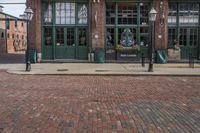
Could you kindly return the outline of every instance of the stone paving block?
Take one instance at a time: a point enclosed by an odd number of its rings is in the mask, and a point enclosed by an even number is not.
[[[96,76],[47,76],[26,75],[28,76],[9,74],[0,70],[0,133],[18,132],[23,133],[67,133],[65,132],[74,133],[145,133],[200,133],[200,111],[200,105],[199,103],[200,95],[199,85],[200,77],[164,77],[160,76],[156,77],[118,77],[104,76],[100,77]]]

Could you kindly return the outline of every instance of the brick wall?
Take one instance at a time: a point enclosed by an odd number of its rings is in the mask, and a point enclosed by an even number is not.
[[[27,41],[26,36],[27,36],[26,33],[26,23],[22,21],[18,21],[17,23],[17,27],[15,27],[15,21],[10,21],[10,29],[7,30],[7,52],[10,53],[21,51],[24,51],[26,48],[26,39]],[[22,24],[23,22],[23,26]]]
[[[153,3],[153,5],[155,9],[158,13],[157,12],[157,16],[155,24],[155,49],[166,49],[168,45],[168,0],[154,0]],[[161,16],[164,15],[164,18]],[[165,14],[162,14],[163,13]]]
[[[101,2],[99,3],[92,3],[92,14],[91,18],[92,24],[92,45],[93,49],[98,48],[104,48],[104,34],[105,26],[104,21],[105,23],[104,19],[105,5],[105,0],[101,0]]]
[[[42,33],[41,28],[41,0],[27,0],[27,6],[31,7],[34,13],[33,20],[30,22],[29,27],[29,35],[31,35],[30,38],[30,48],[36,48],[38,53],[41,53],[42,49],[41,50],[42,46],[41,37]]]
[[[24,51],[26,47],[26,23],[21,21],[17,21],[17,28],[15,25],[15,21],[9,21],[10,24],[9,29],[5,30],[6,28],[6,23],[5,21],[1,21],[0,24],[0,28],[4,33],[4,38],[1,38],[0,45],[1,52],[13,53],[16,52],[20,51]],[[13,19],[13,17],[4,14],[0,14],[0,18],[4,18]],[[23,22],[23,27],[22,25]],[[7,38],[7,42],[6,40]]]

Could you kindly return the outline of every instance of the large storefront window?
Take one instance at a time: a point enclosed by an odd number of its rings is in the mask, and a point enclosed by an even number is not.
[[[200,47],[199,44],[199,32],[198,34],[199,28],[199,17],[200,3],[175,3],[171,2],[170,4],[169,2],[169,10],[168,23],[169,27],[168,34],[169,42],[168,46],[170,47],[177,42],[178,42],[179,45],[181,50],[181,58],[187,59],[191,53],[194,54],[195,57],[198,57],[198,48]]]
[[[131,51],[135,46],[139,46],[143,51],[143,49],[147,49],[150,41],[149,40],[149,25],[148,14],[150,10],[151,4],[147,2],[140,3],[134,2],[110,2],[106,3],[106,27],[105,25],[106,31],[106,36],[105,45],[107,53],[106,54],[106,59],[108,54],[110,59],[114,60],[118,58],[118,54],[121,51],[117,48],[123,47],[123,50],[128,52],[129,53],[133,53],[135,52]],[[127,55],[127,56],[131,57],[135,55]],[[113,56],[112,58],[109,56]]]

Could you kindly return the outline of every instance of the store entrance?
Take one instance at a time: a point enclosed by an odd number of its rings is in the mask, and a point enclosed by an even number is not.
[[[88,48],[87,33],[87,29],[82,27],[81,28],[67,27],[56,27],[55,33],[56,37],[55,42],[55,58],[58,59],[87,59]]]

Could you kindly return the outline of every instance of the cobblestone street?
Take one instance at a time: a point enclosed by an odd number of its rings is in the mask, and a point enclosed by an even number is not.
[[[114,77],[108,76],[55,76],[19,75],[9,74],[2,70],[0,70],[0,133],[200,133],[200,77],[176,77],[168,76],[164,77],[158,76],[137,76],[133,77],[125,76]]]

